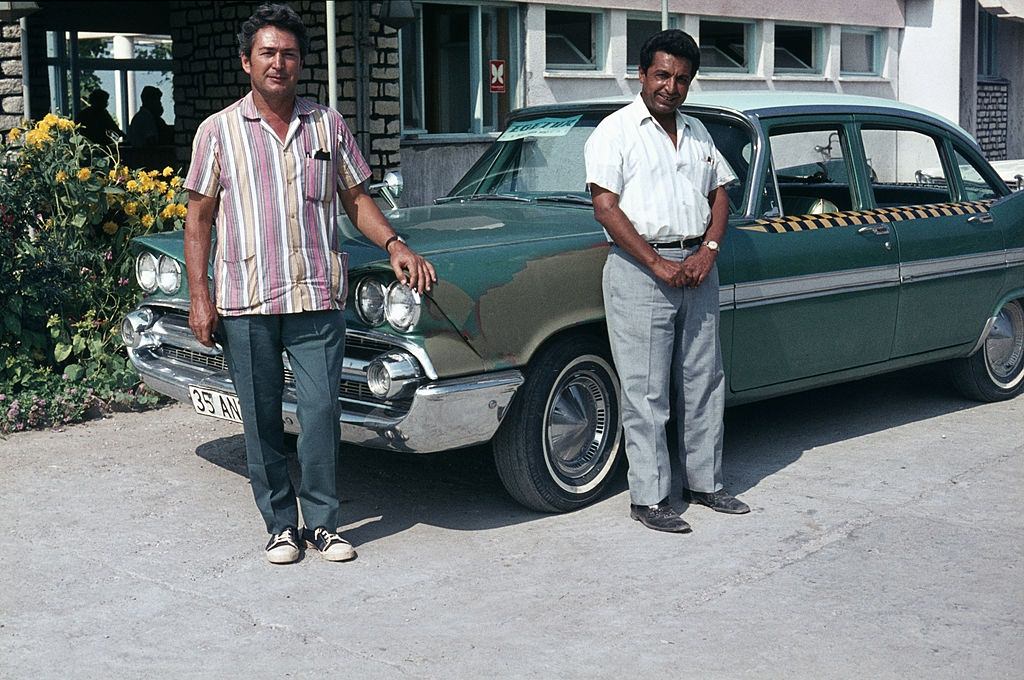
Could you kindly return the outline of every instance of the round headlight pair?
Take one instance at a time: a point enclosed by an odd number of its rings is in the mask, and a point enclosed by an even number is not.
[[[422,296],[405,284],[395,281],[385,288],[384,284],[376,279],[369,277],[362,280],[356,287],[355,299],[358,316],[370,326],[380,326],[385,320],[398,331],[406,331],[414,327],[420,318],[422,307]]]
[[[146,251],[137,256],[135,269],[137,281],[142,290],[147,293],[153,293],[158,289],[168,295],[176,293],[181,287],[181,267],[177,260],[162,254],[158,259],[152,252]]]

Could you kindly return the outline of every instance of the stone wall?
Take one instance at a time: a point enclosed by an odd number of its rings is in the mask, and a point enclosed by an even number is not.
[[[24,107],[22,91],[21,33],[19,25],[15,23],[0,22],[0,131],[5,131],[20,124],[24,115]]]
[[[979,80],[977,88],[977,110],[976,137],[988,160],[1002,160],[1007,158],[1007,131],[1009,88],[1008,80]]]
[[[338,108],[345,117],[377,179],[388,169],[398,166],[400,125],[398,47],[397,32],[376,22],[380,2],[367,3],[351,0],[337,2]],[[212,3],[180,0],[171,3],[170,30],[173,43],[176,145],[180,162],[187,163],[191,153],[191,139],[202,120],[245,95],[249,89],[249,81],[239,62],[236,35],[242,23],[260,3],[231,1]],[[328,102],[325,5],[321,0],[302,0],[289,3],[302,17],[308,29],[311,43],[298,93],[324,104]],[[366,87],[365,97],[361,97],[356,84]],[[358,107],[364,101],[362,116]],[[358,44],[355,35],[362,36]]]

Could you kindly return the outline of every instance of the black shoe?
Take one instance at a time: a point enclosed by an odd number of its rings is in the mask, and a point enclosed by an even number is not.
[[[284,530],[276,534],[272,534],[265,550],[268,561],[274,564],[285,564],[297,561],[300,556],[300,549],[298,541],[298,530],[294,527],[286,527]]]
[[[689,533],[691,529],[690,525],[684,520],[671,508],[666,499],[655,505],[647,506],[631,504],[630,514],[633,519],[639,521],[645,526],[654,530],[676,533]]]
[[[312,531],[305,527],[302,531],[302,537],[308,547],[315,548],[327,561],[346,561],[356,558],[356,553],[350,543],[336,533],[329,531],[324,527],[318,527]]]
[[[732,514],[744,514],[750,512],[749,506],[737,498],[727,493],[724,489],[711,493],[696,492],[684,489],[682,495],[684,502],[701,504],[706,506],[717,512]]]

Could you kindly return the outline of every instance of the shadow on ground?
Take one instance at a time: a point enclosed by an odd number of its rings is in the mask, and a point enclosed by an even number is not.
[[[724,461],[726,488],[737,496],[796,461],[809,450],[902,425],[973,407],[953,390],[942,367],[924,367],[727,409]],[[421,524],[468,531],[513,525],[540,519],[546,515],[523,508],[507,495],[496,472],[489,445],[432,454],[400,453],[343,445],[340,487],[342,491],[345,536],[358,546]],[[240,434],[205,443],[196,450],[198,456],[243,477],[247,476],[243,438]],[[616,495],[627,488],[623,463],[612,480],[605,497]],[[682,481],[674,459],[673,499],[678,499]],[[293,482],[298,483],[298,470],[293,451],[291,457]]]

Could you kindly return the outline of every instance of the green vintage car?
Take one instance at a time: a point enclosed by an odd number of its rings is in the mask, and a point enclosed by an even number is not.
[[[930,362],[949,361],[955,383],[970,399],[997,400],[1015,397],[1024,389],[1024,192],[1013,195],[962,129],[924,111],[886,100],[838,95],[740,93],[694,96],[684,110],[704,123],[739,179],[727,187],[731,205],[730,228],[719,256],[721,328],[731,405]],[[366,242],[347,222],[347,239],[338,246],[350,254],[347,349],[340,391],[344,440],[369,447],[427,453],[490,442],[502,480],[512,497],[538,511],[564,511],[583,506],[600,496],[621,456],[619,384],[608,352],[602,305],[601,272],[609,244],[593,216],[582,162],[584,142],[600,120],[625,100],[531,107],[514,113],[507,128],[451,192],[431,206],[392,210],[387,214],[396,230],[435,265],[440,282],[423,298],[396,282],[382,251]],[[193,404],[197,413],[238,421],[237,402],[219,350],[203,347],[189,333],[181,233],[138,238],[138,279],[146,295],[122,326],[131,359],[150,388]],[[288,391],[281,412],[287,431],[297,432],[294,396]]]

